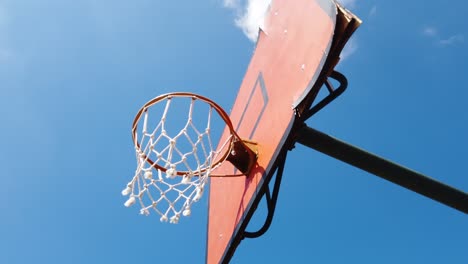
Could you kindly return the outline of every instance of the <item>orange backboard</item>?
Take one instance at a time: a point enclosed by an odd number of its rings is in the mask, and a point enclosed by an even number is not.
[[[256,48],[242,83],[230,115],[233,124],[241,138],[257,142],[258,158],[257,163],[249,175],[237,177],[211,177],[210,189],[207,252],[207,263],[228,262],[241,239],[246,226],[257,206],[264,191],[276,168],[279,155],[287,150],[287,144],[290,140],[295,123],[303,105],[313,101],[321,85],[316,82],[333,69],[339,58],[339,53],[349,37],[344,34],[346,26],[346,15],[353,16],[331,0],[273,0],[266,16],[264,27],[260,30]],[[230,164],[226,162],[216,170],[216,174],[235,174],[239,172]]]

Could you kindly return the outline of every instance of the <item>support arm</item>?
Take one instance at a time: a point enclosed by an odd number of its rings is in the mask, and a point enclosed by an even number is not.
[[[305,126],[299,131],[297,142],[356,167],[408,189],[446,205],[465,213],[468,214],[468,194],[462,191],[430,178],[424,175],[382,158],[325,134],[310,127]]]

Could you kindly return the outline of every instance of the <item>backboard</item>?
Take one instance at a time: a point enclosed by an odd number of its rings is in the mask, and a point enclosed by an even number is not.
[[[346,42],[360,23],[359,19],[332,0],[273,0],[266,15],[264,27],[260,30],[256,48],[241,85],[230,114],[230,118],[240,137],[257,143],[258,158],[254,168],[249,175],[238,177],[211,177],[210,189],[207,249],[207,263],[224,263],[229,261],[242,238],[247,225],[275,171],[280,156],[287,151],[293,140],[294,132],[303,111],[311,106],[324,82],[338,62],[340,53]],[[226,162],[216,169],[217,174],[238,174],[235,167]],[[228,134],[226,129],[224,137]]]

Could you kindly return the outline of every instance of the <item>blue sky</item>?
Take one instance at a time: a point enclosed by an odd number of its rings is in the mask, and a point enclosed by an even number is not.
[[[126,209],[120,191],[133,174],[135,165],[130,129],[134,115],[142,104],[154,96],[171,91],[190,91],[209,96],[227,109],[231,106],[254,48],[245,14],[247,1],[165,1],[49,0],[45,1],[3,0],[0,4],[0,118],[3,125],[0,135],[0,177],[4,186],[0,194],[0,263],[125,263],[146,262],[203,263],[205,254],[206,224],[206,196],[189,220],[177,225],[161,224],[156,216],[142,217],[135,208]],[[345,58],[337,68],[349,78],[349,90],[307,123],[311,126],[467,191],[466,155],[468,127],[466,73],[468,68],[466,2],[462,1],[376,1],[350,0],[343,2],[364,21],[347,48]],[[259,239],[243,241],[234,256],[233,263],[275,263],[288,261],[293,263],[468,263],[468,234],[466,215],[444,206],[302,146],[298,145],[288,158],[274,221],[268,233]],[[248,229],[260,226],[265,212],[261,208]]]

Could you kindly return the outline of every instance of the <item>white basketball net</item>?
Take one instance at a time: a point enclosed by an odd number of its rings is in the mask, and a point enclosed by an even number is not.
[[[204,129],[200,130],[194,125],[193,115],[196,98],[190,98],[190,108],[185,126],[174,136],[167,135],[166,126],[167,117],[173,98],[169,96],[159,103],[166,103],[161,118],[154,129],[149,129],[150,125],[148,121],[151,104],[145,107],[141,116],[143,122],[140,138],[137,131],[134,135],[137,166],[134,176],[121,194],[130,198],[123,204],[128,208],[137,202],[141,205],[140,213],[148,216],[152,210],[160,216],[160,222],[178,223],[181,215],[190,216],[192,204],[200,200],[209,176],[214,168],[213,164],[226,150],[225,148],[231,140],[232,134],[217,150],[213,147],[210,130],[213,108],[210,104],[205,123],[201,124]],[[165,173],[152,164],[157,164],[165,169]],[[184,171],[183,175],[178,175],[178,171]],[[183,146],[178,146],[177,142],[182,142]]]

